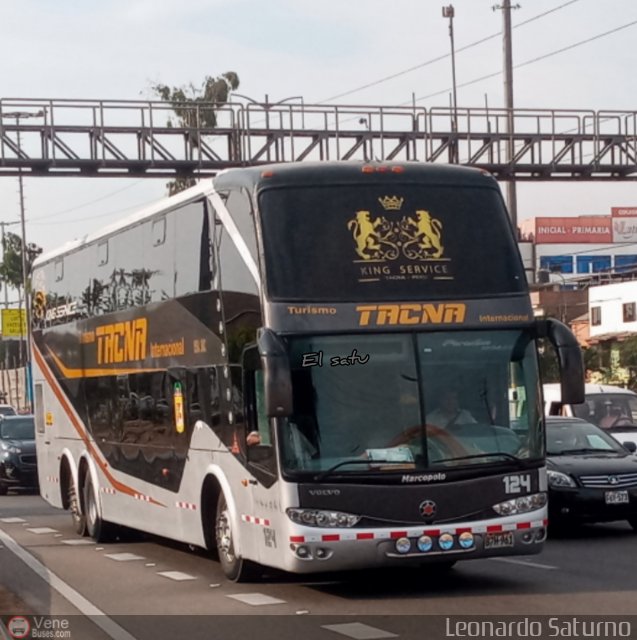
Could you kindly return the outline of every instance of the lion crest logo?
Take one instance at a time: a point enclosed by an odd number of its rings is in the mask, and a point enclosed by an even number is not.
[[[396,259],[401,255],[410,261],[437,260],[442,258],[444,251],[442,236],[443,225],[439,219],[435,218],[426,210],[416,210],[414,217],[406,216],[392,222],[381,216],[372,219],[370,211],[360,209],[347,223],[347,228],[351,231],[355,245],[355,251],[359,258],[365,261],[383,262]]]
[[[356,212],[355,218],[351,220],[347,223],[347,228],[353,232],[353,237],[356,244],[356,252],[362,259],[367,260],[374,258],[380,250],[381,246],[379,242],[380,238],[376,230],[383,222],[382,218],[378,218],[372,222],[369,211],[362,210]]]
[[[425,210],[416,210],[416,219],[411,218],[407,218],[408,223],[415,228],[417,233],[415,237],[418,241],[418,245],[428,257],[436,259],[442,256],[444,249],[441,240],[442,224],[437,218],[432,218],[429,212]]]

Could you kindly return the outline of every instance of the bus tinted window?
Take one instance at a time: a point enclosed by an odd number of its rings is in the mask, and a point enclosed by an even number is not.
[[[406,299],[423,296],[429,298],[474,297],[524,291],[526,286],[524,272],[499,193],[492,188],[412,185],[359,185],[319,187],[272,188],[261,193],[260,211],[264,242],[269,297],[274,300],[339,300]]]

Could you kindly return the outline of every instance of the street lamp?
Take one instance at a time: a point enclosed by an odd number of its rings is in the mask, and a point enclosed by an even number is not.
[[[449,19],[449,32],[451,47],[452,77],[452,107],[453,111],[452,126],[453,133],[457,133],[458,128],[457,115],[457,95],[456,84],[455,61],[455,48],[454,43],[453,20],[455,13],[453,5],[450,5],[442,7],[442,16]],[[453,151],[452,158],[454,162],[458,163],[458,152],[456,140],[454,138],[453,147]]]
[[[267,116],[267,113],[272,107],[286,103],[293,100],[300,100],[301,108],[301,112],[302,128],[305,129],[304,112],[304,100],[303,96],[293,96],[282,99],[275,102],[269,102],[269,97],[267,93],[265,96],[265,102],[258,101],[250,97],[233,91],[230,96],[235,96],[244,99],[253,104],[258,105],[265,109]]]
[[[33,412],[33,395],[31,370],[32,362],[31,337],[31,313],[29,293],[29,279],[27,269],[28,264],[27,257],[27,250],[23,180],[21,167],[18,168],[19,190],[21,235],[22,249],[21,253],[22,263],[22,282],[24,297],[26,324],[26,351],[25,374],[26,398],[30,414]],[[20,119],[39,118],[46,115],[46,111],[41,110],[37,112],[4,112],[0,114],[2,118],[14,118],[16,122],[16,131],[17,151],[19,156],[21,151],[20,132]]]

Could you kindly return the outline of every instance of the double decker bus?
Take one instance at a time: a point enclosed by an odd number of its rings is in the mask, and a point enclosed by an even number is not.
[[[307,162],[228,170],[102,231],[37,258],[33,273],[33,343],[37,449],[41,494],[53,505],[70,510],[76,532],[103,542],[122,525],[216,551],[227,578],[240,582],[264,565],[298,573],[419,564],[447,567],[459,560],[540,552],[547,530],[545,440],[537,351],[539,339],[548,338],[558,355],[564,401],[580,403],[583,393],[582,358],[575,336],[560,321],[534,319],[516,238],[495,179],[481,170],[416,163]],[[456,397],[452,418],[441,420],[439,404],[449,394]]]

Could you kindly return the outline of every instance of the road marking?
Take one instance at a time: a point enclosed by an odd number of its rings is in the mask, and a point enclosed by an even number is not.
[[[508,558],[498,557],[500,558],[490,558],[489,560],[519,565],[548,570],[555,570],[559,567],[534,562]]]
[[[101,610],[51,571],[43,564],[23,548],[10,536],[0,529],[0,539],[5,545],[9,549],[52,588],[60,594],[85,616],[90,617],[91,622],[101,629],[114,640],[137,640],[134,636],[112,620]]]
[[[122,562],[140,560],[144,560],[145,557],[130,553],[118,553],[116,554],[105,554],[105,557],[117,561]]]
[[[93,545],[96,543],[92,540],[86,539],[65,539],[67,540],[62,540],[61,543],[64,544],[76,546],[83,545]]]
[[[34,528],[30,528],[26,530],[30,532],[36,534],[58,533],[58,530],[47,527],[38,527]]]
[[[286,601],[263,594],[259,593],[249,593],[245,594],[236,594],[226,596],[232,598],[249,605],[256,606],[279,604],[287,603]]]
[[[0,518],[1,522],[10,524],[13,523],[20,523],[27,522],[23,519],[18,517],[6,517],[4,518]]]
[[[196,577],[186,573],[177,571],[167,571],[163,572],[158,572],[158,575],[177,581],[196,580]]]
[[[348,623],[329,625],[322,625],[322,628],[347,636],[356,640],[373,640],[387,638],[395,638],[399,635],[386,631],[361,623],[356,622],[354,623]]]

